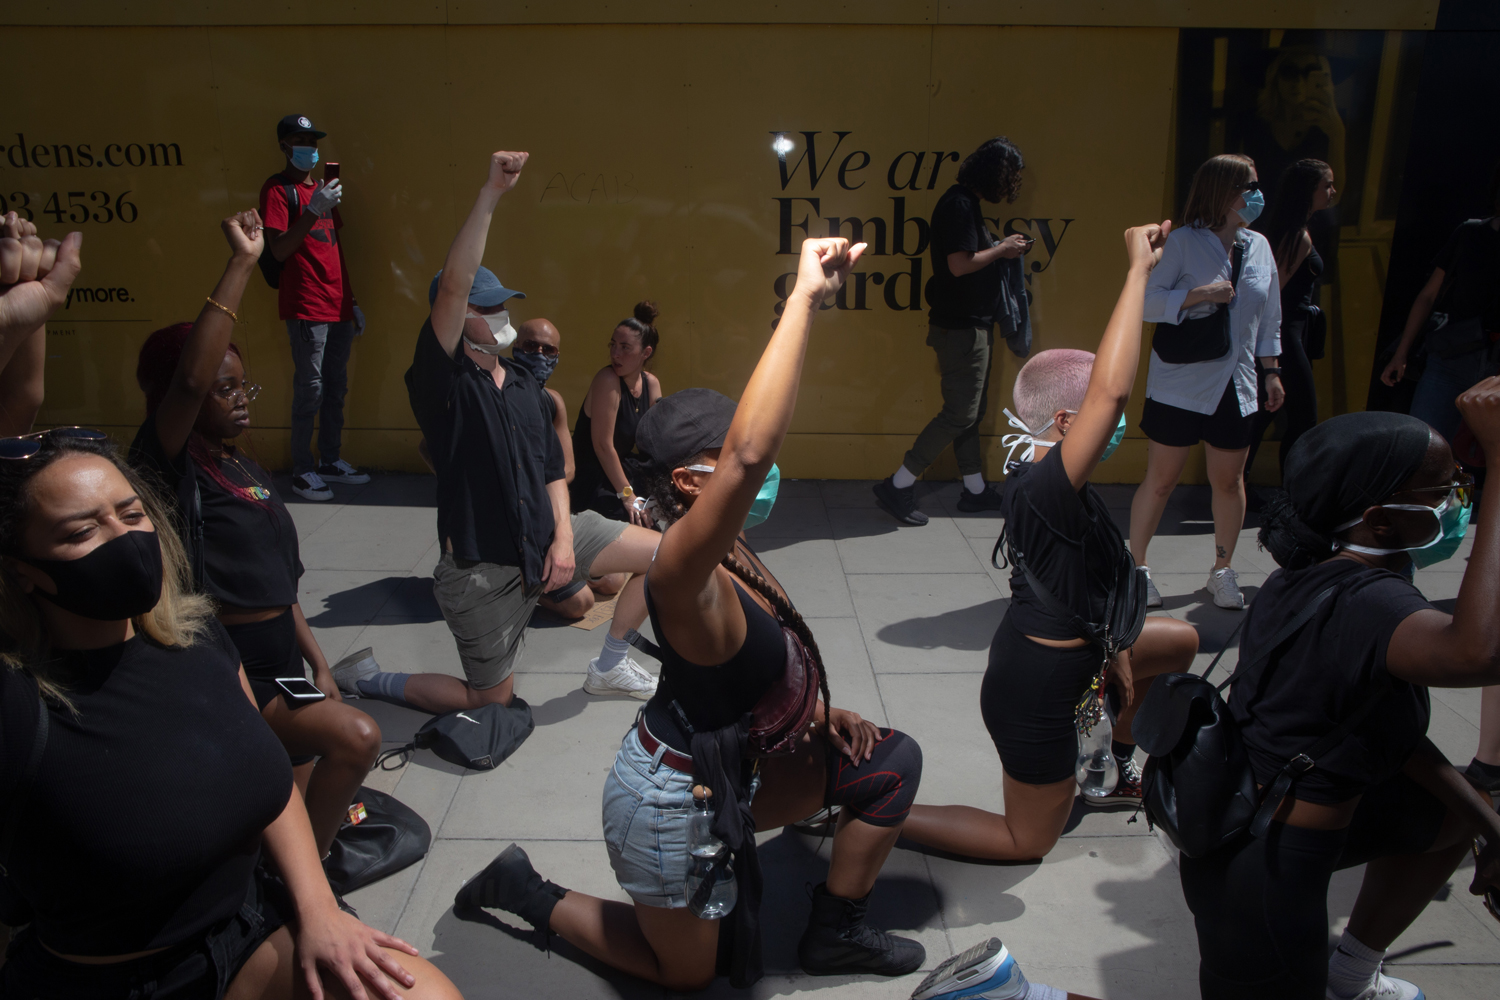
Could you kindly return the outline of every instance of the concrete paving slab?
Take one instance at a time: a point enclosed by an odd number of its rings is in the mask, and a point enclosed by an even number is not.
[[[368,624],[379,614],[404,579],[406,575],[394,576],[384,572],[308,567],[299,582],[298,595],[304,615],[314,628]]]
[[[925,526],[899,526],[881,511],[835,510],[829,512],[845,573],[857,574],[943,573],[971,569],[971,550],[950,519],[936,516]]]
[[[828,539],[807,539],[787,540],[774,549],[762,546],[757,538],[757,551],[773,574],[788,590],[788,594],[804,617],[844,617],[854,615],[854,609],[836,543]]]
[[[768,520],[747,532],[752,544],[759,548],[762,539],[794,538],[832,538],[832,530],[821,497],[817,496],[778,496],[777,502]]]
[[[987,574],[970,572],[966,573],[924,573],[850,576],[850,590],[875,672],[983,672],[992,635],[1005,610],[1005,601]]]
[[[303,565],[330,569],[381,570],[404,573],[414,569],[433,544],[435,511],[426,507],[377,506],[360,508],[358,518],[334,517],[301,541]],[[431,565],[422,568],[430,572]]]
[[[851,710],[882,727],[891,726],[882,691],[876,680],[858,621],[852,617],[837,618],[808,618],[807,623],[812,630],[822,655],[834,707]]]
[[[299,543],[304,540],[315,531],[342,513],[344,505],[336,502],[310,503],[301,500],[291,493],[289,482],[284,486],[278,482],[278,493],[286,504],[297,528]]]

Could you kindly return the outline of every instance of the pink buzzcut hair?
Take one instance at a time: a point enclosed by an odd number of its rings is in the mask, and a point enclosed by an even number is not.
[[[1039,432],[1053,417],[1058,410],[1078,410],[1084,399],[1095,359],[1092,352],[1073,349],[1052,349],[1041,352],[1026,362],[1016,377],[1013,395],[1017,415],[1034,431]]]

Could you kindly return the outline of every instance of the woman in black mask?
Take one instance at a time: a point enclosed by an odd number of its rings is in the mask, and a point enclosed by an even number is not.
[[[21,926],[0,969],[0,995],[95,1000],[128,996],[280,998],[324,988],[385,997],[454,998],[458,991],[409,945],[340,911],[322,871],[311,828],[285,752],[257,711],[237,653],[206,598],[188,593],[188,560],[158,501],[96,431],[65,429],[0,441],[0,762],[0,863],[9,874],[0,885],[4,923]],[[277,876],[260,866],[262,847]]]
[[[1411,570],[1454,555],[1465,529],[1473,483],[1458,475],[1449,445],[1420,419],[1398,413],[1366,412],[1338,416],[1304,433],[1287,457],[1286,492],[1267,504],[1259,540],[1279,563],[1246,615],[1241,662],[1253,664],[1236,676],[1229,702],[1259,786],[1283,788],[1295,756],[1314,756],[1313,766],[1297,774],[1262,838],[1247,833],[1214,853],[1180,860],[1181,882],[1199,934],[1202,995],[1216,999],[1279,997],[1291,1000],[1414,1000],[1422,991],[1379,972],[1385,951],[1451,877],[1479,832],[1487,839],[1471,892],[1500,884],[1500,817],[1428,740],[1429,687],[1475,687],[1500,682],[1500,503],[1488,498],[1452,615],[1433,607],[1411,583]],[[1458,408],[1490,454],[1500,454],[1500,379],[1490,378],[1459,397]],[[1327,892],[1332,871],[1366,863],[1363,884],[1338,947],[1329,958]],[[1304,625],[1283,639],[1278,634],[1305,609],[1315,608]],[[1315,746],[1331,733],[1337,738],[1325,752]],[[1276,638],[1270,659],[1255,657]]]

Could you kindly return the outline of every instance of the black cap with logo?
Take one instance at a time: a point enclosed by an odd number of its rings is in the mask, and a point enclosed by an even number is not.
[[[276,129],[278,142],[292,134],[309,133],[318,139],[324,138],[328,133],[316,129],[310,118],[304,115],[292,115],[284,116],[278,123]]]

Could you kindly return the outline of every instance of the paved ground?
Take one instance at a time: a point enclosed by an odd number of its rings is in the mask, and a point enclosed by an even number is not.
[[[784,482],[775,514],[753,534],[766,560],[808,617],[820,640],[836,702],[917,737],[926,755],[921,801],[1003,809],[1000,766],[979,717],[977,698],[989,641],[1009,596],[1005,575],[988,567],[999,520],[956,512],[957,484],[918,484],[932,523],[921,528],[900,527],[873,506],[867,482]],[[449,908],[457,886],[513,840],[524,845],[542,872],[568,887],[620,899],[601,841],[600,795],[605,773],[639,703],[591,698],[580,690],[584,669],[606,634],[539,622],[530,634],[516,689],[533,705],[537,729],[518,755],[491,773],[463,772],[422,751],[399,771],[372,774],[369,784],[392,792],[428,819],[436,838],[425,862],[349,897],[364,918],[415,943],[471,997],[657,997],[663,992],[607,970],[560,942],[545,955],[529,933],[457,921]],[[931,965],[990,934],[1006,940],[1030,978],[1103,998],[1197,998],[1195,937],[1177,882],[1175,856],[1127,812],[1101,813],[1080,808],[1062,841],[1041,864],[966,863],[897,847],[873,895],[872,921],[922,940]],[[454,646],[430,593],[430,571],[437,558],[432,478],[388,475],[365,487],[337,487],[335,503],[292,505],[302,540],[302,606],[330,660],[369,644],[387,669],[460,673]],[[788,831],[763,838],[767,975],[752,996],[907,997],[919,979],[805,978],[797,968],[794,949],[808,910],[806,887],[823,879],[828,847]],[[1467,893],[1469,864],[1393,950],[1425,949],[1395,964],[1433,998],[1492,996],[1500,969],[1500,925]],[[1149,555],[1167,613],[1197,625],[1203,641],[1200,669],[1225,641],[1239,616],[1204,603],[1212,529],[1203,488],[1180,488]],[[1467,763],[1477,741],[1478,693],[1434,691],[1431,735],[1456,763]],[[1246,530],[1235,561],[1249,597],[1274,565]],[[366,701],[391,746],[406,740],[426,716]],[[1457,557],[1417,580],[1433,600],[1454,598],[1465,561]],[[1331,933],[1340,932],[1358,888],[1357,870],[1338,875],[1330,896]],[[1109,487],[1106,493],[1123,526],[1131,488]],[[720,979],[711,995],[743,996]]]

